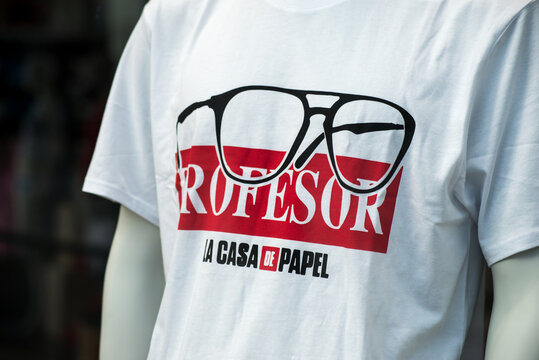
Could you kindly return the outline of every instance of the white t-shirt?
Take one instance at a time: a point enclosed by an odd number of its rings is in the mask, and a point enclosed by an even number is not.
[[[409,1],[323,0],[154,0],[148,4],[127,45],[118,68],[84,190],[117,201],[160,227],[166,284],[148,359],[458,359],[476,297],[483,257],[489,265],[518,252],[539,246],[539,10],[536,0],[413,0]]]

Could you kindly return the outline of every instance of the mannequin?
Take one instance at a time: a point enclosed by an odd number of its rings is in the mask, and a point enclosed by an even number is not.
[[[486,355],[486,360],[509,359],[539,359],[539,344],[537,336],[539,332],[539,248],[536,247],[503,260],[493,265],[492,269],[494,289],[494,300],[487,342]]]
[[[111,359],[146,359],[153,328],[159,307],[164,287],[164,277],[158,228],[122,206],[120,213],[117,227],[107,265],[104,289],[100,352],[100,359],[106,360]]]
[[[122,206],[106,272],[104,292],[100,355],[101,360],[146,359],[152,332],[164,286],[164,278],[158,228],[144,219]],[[539,342],[536,337],[539,332],[539,248],[534,248],[500,261],[492,266],[494,285],[494,304],[488,336],[486,354],[486,360],[534,360],[539,359]]]

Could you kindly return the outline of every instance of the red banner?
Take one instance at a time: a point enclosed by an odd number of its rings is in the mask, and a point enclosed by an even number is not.
[[[292,166],[269,184],[254,186],[236,183],[223,174],[214,146],[196,146],[181,152],[181,169],[177,172],[176,185],[179,195],[180,207],[179,230],[206,230],[276,238],[336,246],[347,248],[386,253],[402,170],[395,177],[389,185],[373,194],[355,194],[342,189],[336,179],[325,154],[315,154],[303,169],[296,171]],[[266,150],[229,147],[224,150],[230,167],[236,173],[251,174],[262,173],[269,163],[273,168],[284,157],[282,152]],[[365,180],[376,181],[386,172],[389,164],[354,158],[339,158],[339,163],[350,169],[361,169],[361,175]],[[242,160],[241,165],[236,165],[235,159]]]

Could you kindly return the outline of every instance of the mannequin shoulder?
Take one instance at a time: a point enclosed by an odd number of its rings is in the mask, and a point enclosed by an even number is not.
[[[146,239],[159,239],[159,228],[147,220],[125,207],[121,206],[114,240],[125,238]]]

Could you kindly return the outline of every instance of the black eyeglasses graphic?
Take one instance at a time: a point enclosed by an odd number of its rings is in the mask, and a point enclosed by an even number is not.
[[[318,146],[325,140],[327,147],[327,157],[335,177],[342,188],[357,194],[364,194],[373,193],[387,185],[396,173],[411,143],[415,128],[415,122],[412,116],[404,109],[398,105],[387,100],[370,96],[356,95],[322,91],[308,91],[266,86],[253,85],[236,88],[218,95],[214,96],[207,100],[191,104],[181,112],[177,119],[176,134],[178,139],[178,128],[193,112],[204,107],[211,109],[214,115],[217,140],[216,151],[224,174],[229,178],[239,183],[251,185],[260,185],[268,183],[282,174],[294,161],[294,166],[298,171],[308,162]],[[222,139],[223,129],[223,117],[227,112],[233,99],[237,99],[246,94],[254,94],[258,97],[275,93],[301,101],[303,108],[303,113],[298,133],[284,153],[282,161],[272,170],[262,174],[246,176],[233,169],[227,161]],[[337,134],[350,133],[355,135],[373,133],[387,132],[394,131],[403,132],[402,141],[398,149],[392,157],[388,168],[380,179],[367,185],[357,183],[343,175],[343,166],[335,152],[335,142],[334,138]],[[346,106],[366,103],[385,107],[398,114],[399,122],[367,122],[343,124],[336,124],[335,119]],[[314,115],[324,115],[323,132],[319,135],[304,149],[300,155],[296,156],[301,144],[304,140]],[[308,96],[317,95],[336,97],[336,101],[330,107],[313,107],[309,105]],[[178,169],[181,168],[180,160],[179,143],[177,143],[177,155]]]

